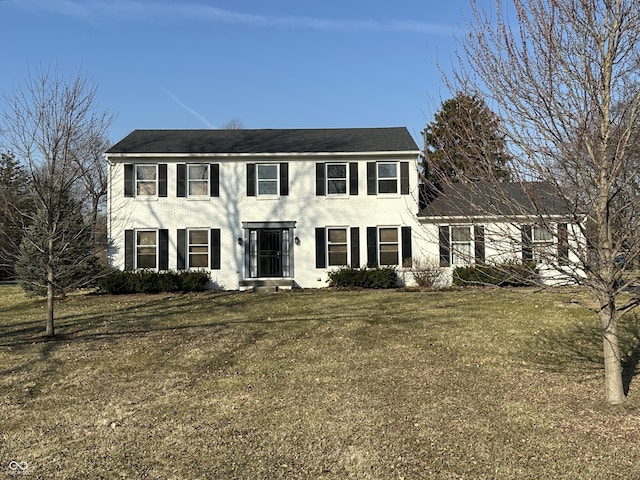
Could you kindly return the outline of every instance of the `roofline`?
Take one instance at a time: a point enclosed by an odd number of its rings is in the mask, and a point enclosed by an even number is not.
[[[553,220],[572,218],[570,215],[558,213],[552,214],[530,213],[532,214],[524,214],[510,215],[506,214],[482,215],[475,215],[471,214],[467,215],[438,215],[422,216],[418,214],[417,217],[418,221],[422,223],[440,223],[445,222],[468,223],[480,220],[499,220],[503,223],[512,221],[527,220],[527,219],[544,217]]]
[[[241,158],[239,159],[260,157],[271,158],[296,157],[306,157],[310,158],[325,157],[350,157],[365,156],[369,157],[374,156],[398,156],[413,155],[418,156],[421,150],[402,150],[404,151],[340,152],[297,152],[263,153],[259,152],[249,153],[113,153],[105,152],[104,155],[107,159],[119,159],[136,158],[159,159],[174,158],[178,159],[185,158]]]

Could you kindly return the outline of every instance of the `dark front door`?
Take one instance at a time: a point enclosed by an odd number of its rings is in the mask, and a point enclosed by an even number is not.
[[[258,230],[257,241],[258,273],[259,277],[283,277],[282,248],[282,230],[278,229],[266,229],[264,230]]]

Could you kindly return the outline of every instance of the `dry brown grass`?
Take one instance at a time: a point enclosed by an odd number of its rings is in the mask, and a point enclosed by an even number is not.
[[[112,297],[104,296],[73,296],[58,304],[58,339],[44,342],[43,302],[24,297],[15,287],[0,287],[0,476],[12,461],[27,462],[30,478],[276,478],[576,479],[639,478],[640,457],[640,417],[632,381],[629,402],[623,407],[604,406],[597,331],[589,314],[569,301],[573,293],[524,293],[504,290],[432,292],[365,292],[303,291],[275,294],[217,293]],[[632,321],[625,331],[625,350],[629,356],[627,382],[631,381],[638,355],[638,330]]]

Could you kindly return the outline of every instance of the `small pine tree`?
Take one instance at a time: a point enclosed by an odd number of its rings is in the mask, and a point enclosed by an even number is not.
[[[60,194],[60,200],[54,212],[41,207],[37,209],[32,225],[25,232],[20,247],[20,256],[15,267],[19,278],[19,284],[27,291],[39,295],[46,295],[49,280],[47,267],[50,261],[53,268],[53,285],[56,295],[63,295],[72,290],[94,285],[101,269],[97,258],[93,253],[92,229],[86,223],[79,203],[66,194]],[[50,258],[49,241],[53,246],[53,253]],[[55,232],[52,237],[51,232]]]

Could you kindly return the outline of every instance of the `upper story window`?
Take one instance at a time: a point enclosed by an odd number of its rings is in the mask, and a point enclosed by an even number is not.
[[[377,163],[377,171],[378,193],[398,193],[398,165],[395,163]]]
[[[258,187],[257,191],[258,195],[277,195],[278,191],[278,166],[274,164],[257,164],[257,183]]]
[[[267,196],[271,197],[288,195],[288,163],[268,163],[260,164],[251,163],[246,165],[247,181],[247,196]]]
[[[139,197],[143,198],[156,197],[167,197],[167,164],[124,164],[124,197]]]
[[[205,164],[191,164],[187,165],[188,175],[187,174],[188,182],[188,196],[209,196],[209,165]]]
[[[358,195],[358,162],[340,162],[326,163],[318,162],[316,165],[316,196],[335,196]]]
[[[367,195],[387,195],[392,194],[408,195],[410,191],[409,162],[401,162],[386,161],[382,162],[367,162]]]
[[[343,164],[327,164],[327,194],[331,195],[334,194],[345,195],[347,192],[347,164],[341,163]]]
[[[153,196],[157,195],[157,182],[158,178],[157,171],[157,165],[135,165],[135,174],[136,196]]]

